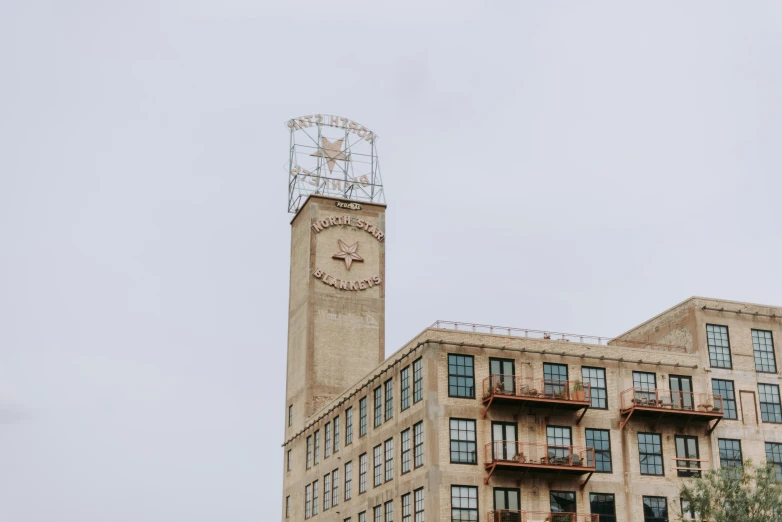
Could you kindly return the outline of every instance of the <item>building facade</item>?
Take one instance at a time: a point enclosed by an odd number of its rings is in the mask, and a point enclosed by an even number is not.
[[[291,309],[284,453],[283,519],[337,522],[420,522],[427,521],[580,522],[664,522],[687,518],[688,505],[679,495],[681,486],[705,470],[753,461],[777,463],[782,477],[782,416],[775,342],[782,334],[782,308],[693,297],[613,339],[444,322],[433,324],[383,362],[382,357],[384,278],[384,206],[367,205],[347,211],[331,198],[311,197],[292,221]],[[344,261],[352,253],[362,272]]]

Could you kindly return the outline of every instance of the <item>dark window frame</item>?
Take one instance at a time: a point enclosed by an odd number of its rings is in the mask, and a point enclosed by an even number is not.
[[[367,433],[368,428],[367,409],[367,396],[365,396],[359,400],[359,438],[364,437]]]
[[[401,474],[403,475],[410,472],[412,468],[412,432],[409,427],[401,432],[400,436],[401,442],[401,450],[400,454],[401,458]]]
[[[393,437],[386,440],[383,445],[384,461],[384,482],[388,482],[393,480],[394,464],[393,466],[394,454],[394,441]]]
[[[389,379],[384,383],[385,403],[384,422],[391,420],[393,417],[394,408],[393,407],[393,379]]]
[[[332,454],[336,454],[339,450],[340,425],[340,416],[335,416],[332,421],[333,429],[333,443]]]
[[[765,442],[764,446],[767,462],[767,464],[771,465],[776,468],[776,477],[778,482],[782,481],[782,443],[772,442]]]
[[[381,486],[383,483],[383,444],[377,444],[373,449],[373,487],[375,488]]]
[[[577,499],[575,491],[555,490],[549,490],[549,505],[552,513],[572,513],[577,512]],[[561,496],[567,495],[572,497],[573,511],[566,511],[568,510],[560,511],[555,511],[551,508],[553,508],[554,500],[553,495],[558,494]]]
[[[410,366],[400,369],[400,411],[404,411],[411,407],[411,403]]]
[[[706,336],[710,367],[715,368],[732,369],[732,353],[730,339],[730,331],[727,325],[710,324],[706,323]],[[713,328],[711,334],[715,333],[714,329],[719,328],[724,328],[727,341],[727,346],[723,346],[711,343],[709,340],[709,328]],[[715,364],[715,360],[718,364],[720,360],[724,360],[725,353],[719,353],[715,350],[723,350],[727,347],[727,366]],[[723,335],[721,331],[719,335]],[[711,350],[714,348],[714,352]]]
[[[323,506],[323,510],[324,512],[330,509],[331,505],[331,473],[325,473],[323,480],[324,489]]]
[[[352,444],[353,410],[352,406],[345,410],[345,446]]]
[[[782,423],[782,397],[780,394],[780,390],[779,385],[767,383],[758,383],[758,398],[760,406],[761,417],[761,421],[765,423],[776,424]],[[766,387],[775,389],[776,393],[771,392],[771,397],[776,396],[777,402],[764,401],[763,399],[769,397],[769,392],[761,391]],[[773,414],[773,420],[769,420],[769,413]],[[769,412],[769,406],[774,406],[773,411]]]
[[[391,500],[384,503],[384,522],[393,522],[393,500]]]
[[[424,431],[423,420],[413,425],[413,467],[416,469],[424,465]],[[420,425],[420,438],[418,435],[419,427]],[[420,464],[419,461],[419,456],[420,458]]]
[[[447,358],[448,372],[448,396],[454,398],[475,399],[475,365],[474,356],[463,354],[449,353]],[[470,368],[472,373],[471,375],[455,373],[451,373],[452,365],[451,358],[454,358],[453,368]],[[465,361],[469,360],[471,365],[459,364],[460,359]],[[459,385],[459,379],[465,379],[465,385]],[[459,389],[465,389],[465,395],[461,395]],[[456,379],[456,384],[451,384],[452,378]],[[472,386],[467,385],[470,379],[472,380]],[[452,388],[456,388],[456,394],[452,393]]]
[[[639,455],[639,466],[640,474],[646,476],[665,476],[664,455],[664,451],[662,441],[662,433],[646,432],[637,432],[637,439]],[[660,448],[660,452],[659,455],[660,461],[659,465],[661,473],[653,473],[643,472],[642,460],[644,455],[651,456],[657,456],[657,453],[641,452],[641,445],[642,443],[640,439],[641,435],[646,436],[656,436],[658,440],[658,444]],[[644,445],[651,444],[655,444],[653,443],[643,442]],[[654,463],[655,468],[658,466]],[[649,466],[647,463],[647,470]]]
[[[674,447],[677,459],[680,458],[684,458],[694,460],[700,459],[699,437],[691,435],[674,434]],[[685,446],[684,448],[687,452],[687,441],[695,440],[695,450],[696,454],[694,458],[687,455],[680,456],[678,441],[683,439]],[[702,471],[700,462],[696,462],[697,467],[693,471],[678,469],[676,471],[676,477],[699,477],[702,475]],[[682,461],[676,461],[676,467],[678,468],[687,467],[682,464]]]
[[[655,496],[651,496],[644,495],[642,498],[642,506],[646,506],[646,499],[658,501],[662,498],[665,508],[665,517],[647,517],[644,509],[644,522],[668,522],[669,518],[667,501],[667,497]]]
[[[347,501],[352,498],[352,461],[348,461],[345,465],[344,478],[344,500]]]
[[[412,496],[410,492],[401,495],[402,513],[402,522],[411,522],[412,516]]]
[[[751,333],[753,346],[753,355],[756,372],[763,373],[777,373],[777,368],[774,343],[773,340],[773,332],[769,330],[751,329]],[[770,350],[758,350],[759,343],[756,343],[756,333],[761,333],[768,334],[768,339],[770,342]],[[770,354],[770,361],[773,365],[773,369],[758,369],[758,353],[763,354]],[[761,359],[768,359],[768,357],[764,357],[761,354]],[[765,362],[761,362],[761,366],[764,366]],[[768,346],[763,344],[759,346]]]
[[[288,426],[292,426],[293,420],[293,406],[291,403],[288,408]]]
[[[723,402],[723,415],[725,420],[738,420],[737,412],[738,413],[736,398],[735,385],[734,380],[720,379],[712,379],[712,395],[721,395]],[[725,392],[729,391],[732,395],[732,398],[726,398],[726,395],[721,388],[724,388]],[[727,386],[723,386],[723,383],[730,383],[730,391]],[[715,383],[718,383],[717,389],[715,389]],[[727,407],[732,405],[732,408]]]
[[[326,422],[324,429],[324,459],[329,457],[331,455],[332,433],[332,427],[331,422]]]
[[[478,461],[477,456],[477,424],[475,419],[461,418],[451,417],[453,418],[449,418],[449,456],[451,464],[477,465]],[[455,441],[457,444],[466,443],[468,448],[470,443],[473,445],[472,457],[473,457],[472,461],[466,461],[454,460],[454,445]],[[460,423],[472,423],[472,429],[473,439],[472,441],[453,438],[454,429],[452,423],[457,422],[456,434],[461,434],[462,431],[458,425]],[[470,454],[469,450],[465,451],[457,450],[458,455],[464,453]],[[469,429],[464,432],[469,434]]]
[[[383,386],[381,385],[373,390],[373,407],[374,417],[373,428],[376,429],[383,424],[383,403],[382,392]]]
[[[414,361],[412,365],[413,369],[413,404],[417,403],[423,399],[423,364],[422,357],[420,357]]]
[[[359,456],[359,496],[367,491],[367,482],[368,460],[368,454],[365,452]]]
[[[607,388],[607,372],[606,368],[589,366],[581,366],[582,376],[582,384],[590,383],[590,393],[591,401],[590,408],[593,409],[608,410],[609,406]],[[605,385],[604,387],[595,386],[590,382],[594,377],[589,376],[589,381],[584,376],[584,370],[591,370],[602,371],[603,375],[602,379]],[[604,402],[604,406],[595,406],[595,400]],[[595,394],[595,390],[602,390],[602,397],[598,396],[601,394]],[[596,379],[600,379],[598,376]]]
[[[479,490],[478,486],[451,484],[451,518],[452,522],[461,522],[467,520],[480,520],[480,507]],[[464,508],[460,507],[458,508],[460,512],[466,511],[468,516],[465,518],[460,516],[458,519],[453,518],[454,512],[457,508],[454,507],[454,490],[456,488],[469,490],[467,498],[460,495],[455,498],[461,499],[467,499],[468,503],[468,507]],[[474,490],[475,494],[475,508],[469,508],[469,502],[472,498],[469,493]],[[471,517],[472,512],[475,512],[475,518]]]
[[[425,514],[425,503],[424,488],[423,487],[413,490],[413,502],[414,522],[424,522]],[[419,504],[421,508],[419,511]],[[419,497],[419,492],[420,494],[420,500]],[[419,514],[421,515],[419,518]]]
[[[616,501],[614,493],[589,492],[589,498],[590,514],[598,514],[601,522],[616,522]],[[613,509],[613,513],[608,513],[596,512],[593,506],[593,502],[608,504],[608,497],[610,497],[610,502]],[[594,497],[605,497],[605,499],[599,498]]]
[[[316,516],[320,510],[320,503],[319,488],[320,484],[319,480],[314,480],[312,483],[313,496],[312,499],[312,516]]]
[[[720,468],[743,467],[743,453],[741,445],[741,440],[737,439],[718,438],[718,449],[720,461]],[[729,456],[727,452],[734,452],[738,449],[738,459],[735,458],[735,453]],[[734,447],[727,447],[727,444],[722,444],[723,442],[728,443]]]
[[[588,432],[599,432],[607,434],[607,438],[608,448],[599,450],[593,446],[595,453],[595,465],[597,473],[602,473],[609,474],[613,473],[612,449],[611,442],[611,429],[585,428],[585,445],[590,448]],[[607,451],[608,457],[608,464],[610,469],[607,471],[598,469],[598,452],[604,455]],[[606,442],[601,440],[600,442]]]

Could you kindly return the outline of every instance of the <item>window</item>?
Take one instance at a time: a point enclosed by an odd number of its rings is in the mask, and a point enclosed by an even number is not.
[[[576,507],[575,492],[557,491],[550,491],[550,508],[552,512],[559,513],[576,513]]]
[[[642,475],[664,475],[662,450],[660,434],[650,433],[638,433],[638,438],[640,465],[640,470]]]
[[[331,423],[328,421],[325,425],[324,446],[324,458],[329,458],[331,451]]]
[[[290,471],[291,469],[291,454],[292,450],[288,449],[287,452],[286,467],[287,471]]]
[[[346,410],[345,415],[345,446],[352,444],[352,431],[353,423],[352,406]]]
[[[423,427],[423,422],[419,422],[413,426],[414,432],[414,467],[417,468],[423,465],[424,461],[423,450],[423,440],[424,436]]]
[[[307,438],[306,445],[306,453],[307,451],[306,460],[306,469],[310,469],[312,465],[312,436],[308,436]]]
[[[462,419],[450,419],[450,463],[477,464],[476,441],[476,425],[474,420]]]
[[[690,500],[682,497],[680,499],[682,514],[683,517],[685,517],[684,520],[696,520],[700,518],[699,514],[695,510],[695,509],[691,504]]]
[[[547,434],[547,447],[549,460],[556,459],[565,459],[566,463],[570,459],[572,435],[570,427],[551,426],[547,426],[546,430]]]
[[[423,394],[422,385],[423,378],[422,375],[422,357],[413,362],[413,403],[416,403],[422,400],[422,392]]]
[[[772,335],[770,331],[752,329],[752,337],[754,352],[754,356],[756,371],[763,372],[776,373],[776,367]]]
[[[338,505],[339,501],[339,469],[332,470],[332,506]]]
[[[312,515],[312,485],[308,484],[305,488],[305,519],[309,519]]]
[[[393,501],[389,501],[384,504],[385,510],[385,522],[393,522]]]
[[[393,416],[393,382],[391,378],[385,382],[385,412],[384,421],[390,420]]]
[[[590,493],[590,510],[591,514],[598,514],[600,522],[616,522],[615,499],[613,494],[597,493]]]
[[[292,426],[293,416],[293,406],[291,405],[289,405],[288,412],[288,426]]]
[[[373,508],[374,514],[374,522],[382,522],[382,505],[378,505]]]
[[[711,367],[725,368],[732,369],[732,365],[728,332],[727,326],[713,325],[707,325],[707,340]]]
[[[768,464],[772,464],[776,469],[776,481],[782,481],[782,443],[772,443],[766,442],[765,447],[767,462]]]
[[[606,373],[604,368],[582,367],[582,380],[585,385],[590,384],[591,407],[598,409],[608,409],[607,396]]]
[[[378,386],[374,391],[374,428],[379,427],[382,423],[382,387]]]
[[[668,522],[667,504],[667,500],[665,497],[643,496],[643,500],[644,522]]]
[[[366,485],[367,463],[367,454],[365,453],[359,456],[359,494],[366,492]]]
[[[780,404],[779,385],[759,384],[760,405],[762,421],[772,423],[782,423],[782,407]]]
[[[737,419],[737,412],[733,381],[713,379],[712,382],[712,390],[714,395],[722,395],[724,411],[724,419]]]
[[[718,439],[718,443],[721,468],[738,467],[742,467],[743,465],[741,446],[740,440],[730,439]]]
[[[286,496],[285,505],[285,518],[289,518],[290,514],[290,496]]]
[[[350,461],[345,464],[345,473],[344,477],[345,482],[344,487],[344,497],[345,501],[352,499],[352,461]]]
[[[595,448],[595,466],[597,472],[612,473],[612,467],[610,437],[610,431],[601,429],[585,429],[586,439],[586,446]]]
[[[411,497],[410,492],[406,494],[402,495],[401,499],[402,503],[402,522],[411,522],[411,516],[412,512],[411,505]]]
[[[358,516],[358,521],[361,522],[366,522],[366,512],[364,511],[365,512],[360,512]]]
[[[644,401],[656,400],[656,374],[654,373],[633,371],[633,375],[634,399]]]
[[[544,363],[544,391],[546,395],[564,395],[566,391],[568,376],[568,369],[567,365],[548,363]]]
[[[323,483],[324,483],[323,508],[324,512],[330,508],[331,491],[331,487],[330,480],[331,475],[328,473],[324,476]]]
[[[414,522],[425,522],[424,511],[424,488],[420,488],[414,491]]]
[[[451,518],[452,522],[474,522],[478,521],[478,491],[477,487],[465,486],[451,486],[451,507],[452,513]]]
[[[400,395],[400,399],[401,403],[400,407],[400,411],[404,411],[410,407],[410,368],[409,366],[402,369],[400,373],[401,386]],[[404,521],[404,515],[403,518]]]
[[[334,438],[333,453],[337,453],[339,450],[340,426],[340,419],[338,416],[333,419],[333,434]]]
[[[315,480],[312,484],[313,488],[313,499],[312,516],[317,515],[319,511],[319,481]]]
[[[319,430],[314,433],[314,464],[318,464],[320,459],[320,432]]]
[[[449,397],[475,398],[474,387],[474,376],[473,357],[468,355],[464,355],[448,354],[448,377]]]
[[[392,438],[385,441],[384,446],[385,444],[384,454],[385,452],[385,481],[387,482],[393,479],[393,461],[394,451],[393,438]]]
[[[677,476],[682,477],[701,477],[700,469],[698,441],[697,437],[693,436],[689,436],[675,435],[676,460]]]
[[[374,479],[373,485],[376,487],[382,484],[382,445],[378,445],[373,449]]]
[[[343,522],[351,522],[351,517],[347,517],[349,518],[345,518]]]
[[[410,471],[411,467],[411,449],[410,430],[409,428],[401,432],[401,473],[404,474]]]
[[[360,418],[359,433],[359,437],[365,436],[367,431],[367,398],[366,396],[359,400]]]

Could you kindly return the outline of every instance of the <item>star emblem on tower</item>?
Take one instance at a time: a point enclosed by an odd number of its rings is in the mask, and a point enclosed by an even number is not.
[[[333,171],[334,166],[337,160],[350,161],[348,157],[342,151],[342,147],[344,140],[344,138],[332,142],[327,137],[321,137],[321,145],[317,151],[310,156],[322,157],[326,160],[330,175]]]
[[[358,241],[352,245],[347,245],[342,239],[338,240],[338,244],[340,251],[332,256],[335,259],[340,259],[344,260],[347,269],[350,270],[351,264],[355,261],[365,261],[356,253],[358,246]]]

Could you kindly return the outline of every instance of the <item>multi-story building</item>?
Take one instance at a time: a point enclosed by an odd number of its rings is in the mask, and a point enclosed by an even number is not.
[[[364,204],[347,209],[339,200],[312,196],[292,220],[291,290],[284,468],[283,518],[299,521],[312,518],[332,522],[414,522],[431,521],[583,522],[657,522],[687,518],[689,506],[680,497],[681,486],[705,470],[747,462],[775,462],[782,478],[782,412],[774,340],[782,336],[782,308],[692,297],[614,339],[439,321],[383,361],[385,250],[384,205]]]

